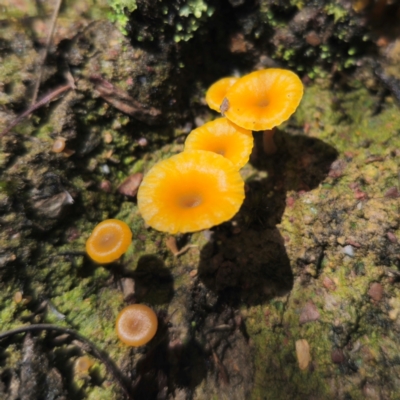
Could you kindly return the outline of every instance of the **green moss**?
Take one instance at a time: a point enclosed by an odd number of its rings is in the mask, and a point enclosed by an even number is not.
[[[129,20],[127,13],[131,13],[137,9],[137,5],[136,0],[107,0],[109,5],[113,11],[109,13],[109,19],[116,24],[119,30],[125,35],[127,35],[126,26]]]

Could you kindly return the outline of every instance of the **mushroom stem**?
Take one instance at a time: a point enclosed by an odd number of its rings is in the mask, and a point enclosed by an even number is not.
[[[276,153],[277,151],[277,147],[274,141],[275,128],[271,128],[273,129],[268,129],[264,131],[263,132],[263,147],[264,153],[268,155],[272,155]]]

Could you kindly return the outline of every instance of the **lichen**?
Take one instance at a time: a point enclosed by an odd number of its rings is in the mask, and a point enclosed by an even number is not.
[[[109,17],[110,21],[115,23],[119,30],[125,35],[127,35],[126,26],[129,20],[127,13],[131,13],[137,9],[137,5],[136,0],[107,0],[109,5],[113,11],[109,13]]]

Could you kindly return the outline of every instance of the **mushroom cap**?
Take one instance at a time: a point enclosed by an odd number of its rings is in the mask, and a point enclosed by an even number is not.
[[[215,111],[220,112],[220,106],[228,90],[239,78],[233,77],[226,77],[217,81],[209,87],[206,93],[206,101],[209,107]]]
[[[98,263],[110,263],[121,257],[127,250],[132,240],[132,234],[128,225],[122,221],[115,219],[109,219],[103,221],[96,226],[86,242],[86,251],[92,260]]]
[[[168,232],[173,234],[198,231],[209,228],[228,220],[236,214],[244,199],[244,183],[239,173],[230,161],[222,156],[209,151],[192,150],[180,153],[156,164],[143,179],[137,195],[139,211],[147,224],[160,231]]]
[[[223,156],[233,163],[238,170],[245,165],[249,159],[253,145],[254,140],[251,131],[242,128],[231,122],[225,118],[219,118],[205,124],[200,127],[193,130],[187,137],[185,143],[185,151],[192,150],[202,150],[214,152]]]
[[[116,331],[119,338],[122,342],[130,346],[141,346],[149,342],[156,334],[158,326],[158,321],[155,312],[148,306],[141,304],[134,304],[126,307],[119,313],[116,322]]]
[[[240,78],[235,84],[230,87],[225,97],[227,101],[227,109],[223,112],[227,118],[236,124],[246,129],[257,131],[271,129],[285,121],[294,113],[300,102],[303,94],[303,85],[299,77],[291,71],[282,69],[272,68],[253,72]]]

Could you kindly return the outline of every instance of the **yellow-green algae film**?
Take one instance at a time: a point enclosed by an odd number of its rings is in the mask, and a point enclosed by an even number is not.
[[[373,105],[378,100],[360,86],[349,93],[333,93],[316,85],[306,89],[304,98],[294,118],[304,127],[307,135],[324,141],[338,150],[339,154],[327,178],[315,189],[301,193],[293,191],[287,193],[287,206],[278,227],[283,237],[294,275],[293,289],[287,296],[273,300],[268,304],[248,309],[246,326],[254,343],[256,370],[252,399],[283,399],[322,398],[327,399],[347,395],[354,399],[364,399],[368,395],[380,393],[386,398],[397,399],[398,353],[400,345],[397,332],[399,328],[399,288],[392,283],[396,280],[398,264],[398,248],[393,247],[399,242],[399,199],[391,195],[399,185],[400,116],[397,104],[389,97],[383,111],[377,115],[372,114]],[[309,343],[311,360],[305,371],[299,368],[294,342],[304,338]],[[300,323],[303,314],[307,316],[310,302],[317,312],[309,322]],[[383,376],[391,383],[383,386],[379,383]]]

